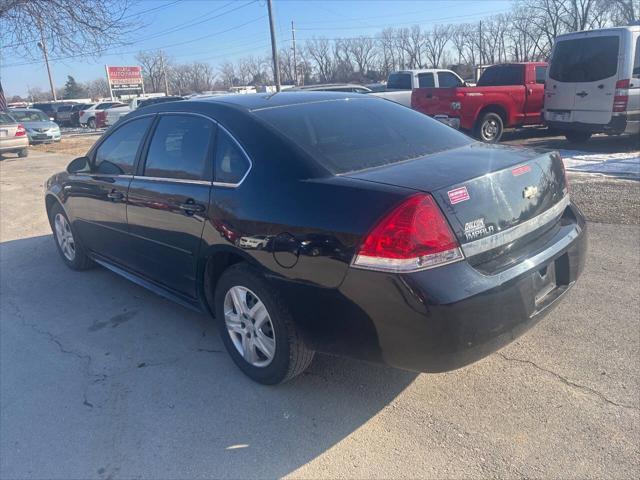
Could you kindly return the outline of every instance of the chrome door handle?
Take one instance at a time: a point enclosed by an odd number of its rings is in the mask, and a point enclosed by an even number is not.
[[[114,190],[113,190],[107,194],[107,198],[108,198],[115,201],[124,199],[124,194],[121,193],[121,192]]]
[[[195,203],[191,198],[184,203],[178,205],[178,208],[187,214],[192,214],[196,212],[200,213],[205,211],[206,207],[204,205]]]

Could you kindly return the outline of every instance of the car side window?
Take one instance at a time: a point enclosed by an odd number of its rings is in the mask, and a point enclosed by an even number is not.
[[[636,41],[635,52],[634,67],[633,65],[632,77],[635,78],[640,78],[640,37],[638,37]]]
[[[127,174],[133,174],[135,161],[138,150],[151,123],[154,117],[143,117],[126,123],[117,129],[112,133],[101,143],[96,152],[93,172],[112,175]]]
[[[242,150],[236,143],[223,129],[219,129],[217,138],[214,165],[214,181],[219,183],[232,184],[237,184],[244,178],[250,167],[250,162]]]
[[[462,82],[460,80],[457,76],[450,72],[437,72],[438,77],[439,87],[442,88],[453,88],[462,86]]]
[[[536,66],[535,69],[536,84],[544,84],[546,79],[547,66]]]
[[[192,180],[210,180],[211,174],[211,163],[209,153],[209,147],[215,125],[212,121],[202,117],[191,115],[163,115],[160,119],[155,130],[149,149],[145,166],[144,175],[152,177],[170,178]]]
[[[428,87],[432,88],[436,86],[435,85],[433,73],[419,73],[418,76],[419,87],[422,88]]]

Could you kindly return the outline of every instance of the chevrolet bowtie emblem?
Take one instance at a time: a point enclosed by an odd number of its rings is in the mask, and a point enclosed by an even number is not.
[[[523,197],[526,199],[530,199],[535,197],[538,193],[538,188],[535,186],[527,186],[523,191]]]

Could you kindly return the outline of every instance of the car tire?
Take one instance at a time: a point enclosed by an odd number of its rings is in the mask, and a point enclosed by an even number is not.
[[[19,158],[24,158],[28,156],[28,150],[29,149],[25,148],[20,150],[17,152]]]
[[[238,263],[225,270],[217,283],[214,297],[215,315],[223,342],[233,361],[249,378],[260,383],[270,385],[286,382],[303,372],[311,363],[315,352],[306,346],[297,327],[278,293],[256,269],[244,263]]]
[[[56,202],[52,206],[49,212],[49,219],[53,234],[55,244],[62,259],[69,268],[80,271],[92,268],[95,264],[88,256],[84,248],[76,231],[72,228],[67,216],[60,204]]]
[[[88,128],[92,129],[96,129],[96,121],[93,117],[89,119],[87,123]]]
[[[475,137],[485,143],[496,143],[500,141],[504,131],[504,126],[501,116],[493,112],[484,113],[476,125],[475,132]]]
[[[587,142],[592,135],[590,132],[572,131],[564,132],[564,135],[569,142],[578,144]]]

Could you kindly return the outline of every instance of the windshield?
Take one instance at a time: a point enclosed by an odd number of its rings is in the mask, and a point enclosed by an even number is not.
[[[619,36],[596,36],[586,38],[563,40],[556,43],[549,72],[549,77],[560,82],[592,82],[602,80],[616,75],[618,62]]]
[[[308,153],[312,158],[331,172],[337,174],[390,164],[473,143],[468,137],[420,113],[390,101],[366,98],[361,99],[335,100],[259,110],[254,113]]]
[[[27,111],[15,111],[11,113],[17,120],[22,122],[37,121],[49,121],[49,117],[43,112],[38,110],[31,110]]]

